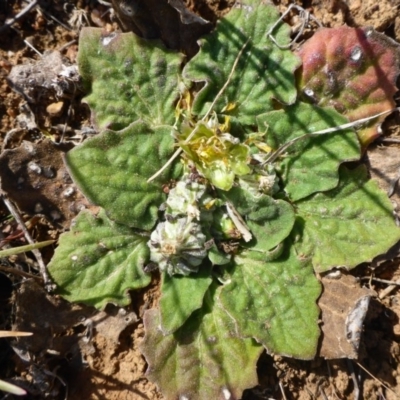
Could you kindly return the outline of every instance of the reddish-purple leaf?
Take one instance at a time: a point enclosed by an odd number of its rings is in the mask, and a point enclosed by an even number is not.
[[[321,106],[332,106],[351,121],[355,121],[393,109],[395,105],[393,96],[397,90],[396,81],[399,74],[400,56],[399,44],[383,34],[377,32],[370,28],[359,28],[341,27],[339,28],[323,28],[317,31],[312,38],[303,45],[298,52],[303,62],[299,84],[304,97]],[[358,132],[361,143],[365,147],[379,135],[379,126],[385,117],[384,115],[370,121],[361,127]]]

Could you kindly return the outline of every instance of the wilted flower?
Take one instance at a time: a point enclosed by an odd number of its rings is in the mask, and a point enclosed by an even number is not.
[[[186,175],[182,180],[178,182],[175,188],[171,189],[168,195],[168,198],[166,202],[167,206],[167,213],[176,216],[187,216],[191,219],[200,220],[200,206],[204,203],[200,200],[205,197],[206,187],[205,185],[189,179]]]
[[[156,228],[152,233],[148,245],[150,249],[150,257],[152,262],[157,263],[161,271],[167,271],[169,275],[179,274],[183,275],[187,275],[193,272],[197,272],[200,265],[203,260],[207,255],[206,240],[206,236],[202,233],[200,224],[194,222],[189,218],[180,218],[173,220],[159,223]]]

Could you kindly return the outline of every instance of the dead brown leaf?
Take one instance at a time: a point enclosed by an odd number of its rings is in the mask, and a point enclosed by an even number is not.
[[[321,279],[323,286],[323,292],[318,302],[322,312],[322,325],[321,327],[323,334],[319,355],[327,359],[349,358],[352,359],[357,359],[363,324],[371,297],[377,295],[374,291],[361,287],[357,280],[353,276],[341,273],[339,278],[334,278],[329,274]]]

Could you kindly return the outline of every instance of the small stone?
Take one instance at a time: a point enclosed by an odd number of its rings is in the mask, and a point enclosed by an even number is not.
[[[400,336],[400,325],[398,324],[397,324],[393,326],[393,334],[398,337]]]
[[[61,219],[62,216],[61,215],[58,211],[54,210],[53,209],[50,213],[51,216],[54,221]]]
[[[29,169],[37,174],[41,174],[42,170],[42,169],[38,164],[34,162],[30,162],[28,165],[28,167]]]
[[[43,207],[40,203],[36,203],[34,209],[35,213],[41,213],[43,211]]]
[[[33,154],[35,154],[35,149],[32,143],[27,141],[23,141],[22,146],[23,144],[25,151],[26,149],[26,152]]]
[[[51,167],[44,167],[43,170],[43,174],[45,177],[51,179],[49,178],[53,178],[57,175],[56,174],[53,168]]]
[[[46,107],[46,110],[49,115],[54,116],[59,116],[61,113],[65,102],[61,101],[60,102],[52,103]]]
[[[75,191],[76,190],[72,187],[68,187],[68,188],[64,190],[63,195],[65,197],[70,197]]]

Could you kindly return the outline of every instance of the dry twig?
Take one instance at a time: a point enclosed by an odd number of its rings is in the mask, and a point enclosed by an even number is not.
[[[26,239],[28,243],[33,244],[35,243],[28,230],[26,227],[24,222],[18,211],[11,201],[6,198],[3,193],[2,198],[4,203],[14,218],[18,223],[20,225]],[[43,278],[44,284],[47,290],[50,291],[55,289],[54,285],[52,282],[48,273],[41,254],[38,249],[33,249],[31,250],[35,257],[38,263],[40,272]]]
[[[15,22],[33,9],[38,5],[38,0],[33,0],[21,11],[14,17],[9,20],[6,21],[2,27],[0,27],[0,33],[11,27]]]
[[[358,366],[362,369],[371,377],[377,382],[381,384],[384,388],[388,390],[396,396],[398,395],[391,389],[391,388],[386,385],[380,380],[376,377],[363,366],[359,363],[360,362],[355,361]]]

